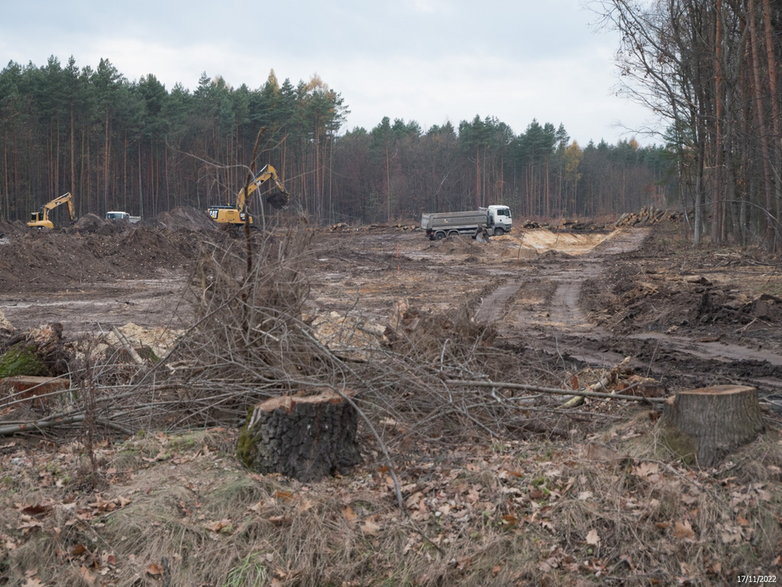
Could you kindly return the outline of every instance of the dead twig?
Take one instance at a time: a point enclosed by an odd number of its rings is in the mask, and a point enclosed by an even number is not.
[[[615,399],[631,401],[658,403],[664,403],[667,399],[658,397],[633,396],[629,395],[597,392],[584,390],[573,391],[547,387],[531,384],[522,384],[507,382],[475,381],[465,380],[455,380],[451,379],[446,381],[448,385],[482,387],[492,387],[497,388],[518,389],[543,393],[572,396],[577,395],[607,399]]]

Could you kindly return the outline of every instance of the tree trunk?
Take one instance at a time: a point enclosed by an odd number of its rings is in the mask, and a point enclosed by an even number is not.
[[[767,68],[769,84],[773,138],[773,167],[775,171],[773,175],[775,202],[775,213],[778,221],[782,210],[782,122],[780,110],[780,98],[778,90],[777,76],[778,68],[775,51],[774,36],[772,21],[772,14],[769,0],[763,0],[762,10],[768,66]],[[779,238],[777,233],[774,238]],[[780,36],[777,30],[776,35]]]
[[[723,120],[723,79],[722,62],[723,58],[722,45],[722,9],[721,0],[716,0],[714,18],[715,33],[713,67],[714,89],[714,101],[715,113],[714,122],[713,159],[714,174],[712,208],[712,222],[711,239],[713,244],[718,244],[722,241],[723,225],[724,220],[722,205],[725,198],[725,187],[723,171],[723,154],[724,150],[722,126]]]
[[[763,182],[763,189],[765,196],[765,245],[772,251],[775,247],[775,236],[776,230],[773,205],[768,137],[768,128],[765,115],[762,87],[763,73],[759,53],[759,42],[756,21],[756,13],[754,0],[749,0],[747,17],[750,33],[749,38],[752,75],[752,91],[754,98],[757,123],[757,132],[760,144],[760,151],[759,155],[762,164]]]
[[[242,432],[236,454],[247,467],[262,473],[280,473],[303,482],[317,481],[328,475],[336,473],[344,474],[361,460],[356,439],[358,415],[353,405],[335,392],[327,391],[317,395],[303,396],[284,396],[270,399],[256,405],[250,418]]]
[[[661,422],[669,428],[666,437],[668,445],[686,461],[694,460],[699,467],[711,467],[734,449],[753,440],[764,430],[764,426],[755,388],[747,386],[729,385],[719,385],[680,392],[665,408]]]

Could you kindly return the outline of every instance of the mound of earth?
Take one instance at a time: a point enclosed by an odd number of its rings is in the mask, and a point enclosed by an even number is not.
[[[3,291],[58,290],[83,286],[87,283],[152,276],[159,269],[171,270],[188,264],[198,252],[190,232],[162,232],[158,229],[134,226],[116,228],[98,218],[99,223],[88,218],[89,230],[55,231],[28,230],[12,237],[2,248],[3,253],[0,257],[0,287]]]
[[[86,231],[94,231],[106,225],[107,221],[95,214],[91,213],[87,213],[79,218],[70,228],[71,230]]]
[[[424,248],[429,249],[433,249],[443,253],[460,254],[477,254],[483,252],[485,248],[483,243],[479,242],[472,238],[467,236],[454,236],[439,240],[432,241]]]
[[[215,230],[219,228],[216,224],[204,211],[188,206],[181,206],[175,208],[168,212],[163,212],[153,219],[151,223],[156,226],[176,230],[190,230],[194,231]]]
[[[23,222],[19,221],[12,221],[0,220],[0,238],[7,237],[24,232],[30,231],[29,229]]]
[[[782,298],[779,294],[777,262],[771,258],[743,259],[739,267],[735,258],[739,254],[728,249],[693,248],[679,242],[674,232],[658,229],[640,250],[615,263],[602,278],[588,281],[583,287],[581,301],[593,321],[617,334],[632,334],[644,332],[672,333],[723,340],[743,341],[765,346],[766,340],[782,321]]]

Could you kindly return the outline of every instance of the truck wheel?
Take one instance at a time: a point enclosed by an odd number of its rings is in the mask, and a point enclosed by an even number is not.
[[[448,233],[448,237],[457,236],[459,235],[458,231],[449,231]]]
[[[437,231],[434,236],[434,240],[442,240],[446,236],[445,232],[441,231]]]
[[[493,232],[494,236],[500,236],[504,234],[505,232],[503,228],[499,227],[495,227]]]

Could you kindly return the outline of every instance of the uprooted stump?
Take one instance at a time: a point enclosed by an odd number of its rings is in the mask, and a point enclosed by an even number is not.
[[[63,328],[61,323],[47,323],[26,332],[16,332],[3,342],[3,346],[0,350],[0,377],[8,377],[21,375],[28,376],[54,376],[64,374],[69,371],[68,362],[72,357],[72,353],[66,346],[63,339]]]
[[[353,405],[342,396],[332,391],[328,391],[314,395],[283,396],[270,399],[256,405],[240,435],[237,448],[237,456],[248,468],[263,473],[279,473],[303,482],[315,481],[336,473],[345,474],[353,466],[360,462],[359,450],[356,440],[358,414]]]
[[[755,387],[732,385],[719,385],[680,392],[665,407],[661,421],[666,427],[666,443],[686,461],[693,462],[702,467],[711,467],[736,448],[754,440],[765,429]]]

